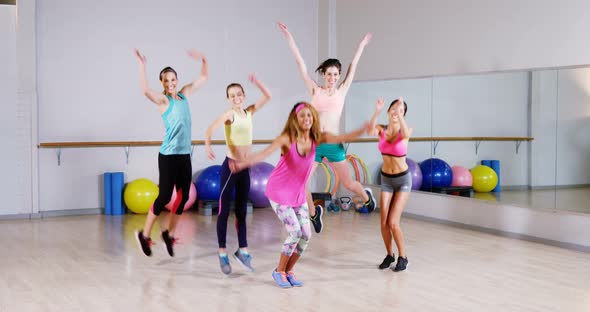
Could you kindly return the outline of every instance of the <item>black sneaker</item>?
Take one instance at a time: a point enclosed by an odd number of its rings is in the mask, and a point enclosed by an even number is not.
[[[376,201],[370,188],[365,188],[365,192],[366,192],[369,198],[369,200],[363,204],[366,206],[368,210],[368,213],[372,213],[375,209],[376,205]]]
[[[168,254],[172,257],[174,257],[173,245],[176,243],[176,238],[175,238],[172,236],[170,236],[168,230],[162,232],[162,240],[164,241]]]
[[[322,231],[323,227],[323,218],[322,220],[323,212],[323,208],[321,205],[317,205],[316,208],[315,212],[316,212],[315,216],[311,217],[310,215],[310,221],[311,221],[314,228],[315,232],[319,234]]]
[[[381,269],[381,270],[389,268],[394,261],[395,263],[395,257],[391,255],[387,255],[384,259],[383,262],[379,265],[379,269]]]
[[[391,269],[396,272],[402,271],[406,269],[408,265],[408,259],[407,258],[399,257],[398,258],[395,268]]]
[[[135,232],[135,237],[143,253],[147,256],[151,256],[152,254],[151,247],[152,243],[151,238],[147,237],[144,237],[142,232],[143,231],[139,230]]]

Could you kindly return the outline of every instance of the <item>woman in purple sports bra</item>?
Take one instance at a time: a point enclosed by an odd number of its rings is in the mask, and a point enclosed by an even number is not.
[[[360,57],[366,45],[370,42],[371,34],[367,33],[361,41],[342,82],[338,84],[341,73],[341,62],[337,59],[327,59],[315,70],[322,75],[324,81],[323,85],[316,83],[309,75],[305,64],[292,35],[283,23],[278,24],[287,39],[306,87],[311,97],[311,105],[318,111],[321,127],[321,131],[336,134],[340,131],[340,121],[347,93],[352,83]],[[344,187],[362,198],[364,203],[358,211],[365,213],[372,212],[375,208],[375,201],[370,188],[365,188],[357,181],[353,180],[349,171],[349,166],[346,160],[346,152],[342,143],[328,144],[318,145],[314,164],[312,168],[312,173],[324,157],[332,164]],[[322,229],[322,206],[314,206],[311,193],[306,190],[307,201],[310,208],[311,220],[316,232],[320,233]]]
[[[321,132],[318,114],[313,106],[305,102],[300,102],[293,107],[282,132],[265,150],[249,156],[246,161],[231,161],[230,166],[231,172],[238,172],[264,159],[280,148],[282,156],[279,162],[270,175],[268,180],[265,194],[268,198],[273,209],[287,230],[288,236],[283,245],[278,265],[271,275],[279,287],[287,288],[294,286],[302,286],[302,282],[296,278],[293,272],[294,266],[307,246],[311,235],[311,228],[305,190],[307,182],[313,166],[317,145],[325,143],[337,143],[352,140],[365,133],[369,127],[368,123],[362,128],[352,132],[336,136]]]
[[[392,240],[395,241],[399,255],[396,265],[392,270],[397,272],[405,270],[408,264],[408,260],[404,248],[403,235],[400,225],[401,215],[409,197],[412,187],[412,178],[406,160],[407,147],[412,133],[412,128],[409,128],[405,120],[405,115],[407,111],[407,103],[400,98],[393,101],[390,105],[387,112],[389,119],[388,125],[376,125],[376,120],[384,105],[383,99],[377,100],[375,112],[371,120],[370,134],[379,136],[379,142],[378,146],[383,158],[383,165],[381,171],[381,231],[387,254],[383,262],[379,265],[379,269],[388,269],[395,260],[395,256],[392,249]]]

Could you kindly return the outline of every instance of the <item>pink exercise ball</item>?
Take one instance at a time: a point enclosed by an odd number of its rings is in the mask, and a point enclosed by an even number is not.
[[[473,181],[472,176],[470,172],[467,168],[460,166],[452,166],[453,179],[451,185],[452,186],[472,186]]]

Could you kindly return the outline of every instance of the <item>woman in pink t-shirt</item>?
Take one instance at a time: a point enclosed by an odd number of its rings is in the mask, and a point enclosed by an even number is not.
[[[297,280],[293,272],[293,267],[307,246],[311,235],[311,230],[305,190],[307,181],[312,169],[317,145],[324,143],[336,143],[353,140],[367,131],[369,123],[355,131],[337,136],[321,132],[317,110],[307,102],[300,102],[295,105],[290,113],[282,133],[267,148],[260,152],[252,155],[246,161],[230,163],[231,171],[240,171],[266,158],[279,148],[281,148],[281,159],[269,177],[265,194],[268,198],[273,209],[287,230],[288,236],[283,245],[279,263],[272,276],[278,286],[285,288],[295,286],[302,286],[302,282]]]

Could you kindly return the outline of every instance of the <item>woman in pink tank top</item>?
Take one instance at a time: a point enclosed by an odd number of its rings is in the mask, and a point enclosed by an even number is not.
[[[305,189],[314,161],[317,145],[324,143],[336,143],[352,140],[365,133],[368,128],[368,123],[362,128],[352,132],[336,136],[320,132],[318,113],[313,106],[305,102],[295,104],[290,114],[282,132],[267,148],[260,152],[249,156],[247,161],[235,161],[229,164],[232,172],[237,172],[265,159],[278,149],[281,149],[281,159],[269,177],[265,194],[269,199],[273,209],[287,230],[288,236],[283,245],[279,263],[271,275],[278,286],[284,288],[296,286],[302,286],[302,282],[296,278],[293,272],[294,266],[307,246],[311,235],[311,230]]]
[[[339,60],[331,58],[321,63],[316,70],[323,78],[324,85],[319,84],[310,77],[303,59],[292,35],[284,24],[279,23],[279,27],[287,39],[306,87],[311,97],[311,104],[320,113],[322,132],[339,133],[340,120],[344,105],[346,95],[352,83],[358,63],[365,47],[370,42],[371,34],[367,33],[360,42],[342,82],[338,84],[341,74],[341,64]],[[318,146],[315,161],[312,167],[312,173],[318,165],[325,158],[332,164],[344,187],[363,199],[364,204],[356,211],[367,213],[372,212],[375,208],[375,201],[370,188],[365,188],[357,181],[353,180],[350,174],[344,144],[322,144]],[[311,193],[306,190],[307,201],[310,208],[311,221],[316,232],[320,233],[323,227],[322,220],[323,209],[320,205],[314,206]]]
[[[376,120],[384,105],[383,99],[377,99],[376,110],[371,120],[370,134],[379,136],[379,142],[378,147],[382,155],[383,163],[381,170],[381,231],[387,254],[378,268],[387,270],[395,261],[392,244],[393,240],[397,247],[399,255],[396,266],[391,269],[396,272],[405,270],[408,264],[408,260],[404,248],[403,234],[400,225],[401,216],[409,197],[412,187],[412,177],[406,162],[407,147],[413,130],[408,127],[405,118],[407,110],[407,103],[400,98],[393,101],[388,108],[387,113],[389,120],[387,125],[376,125]]]

